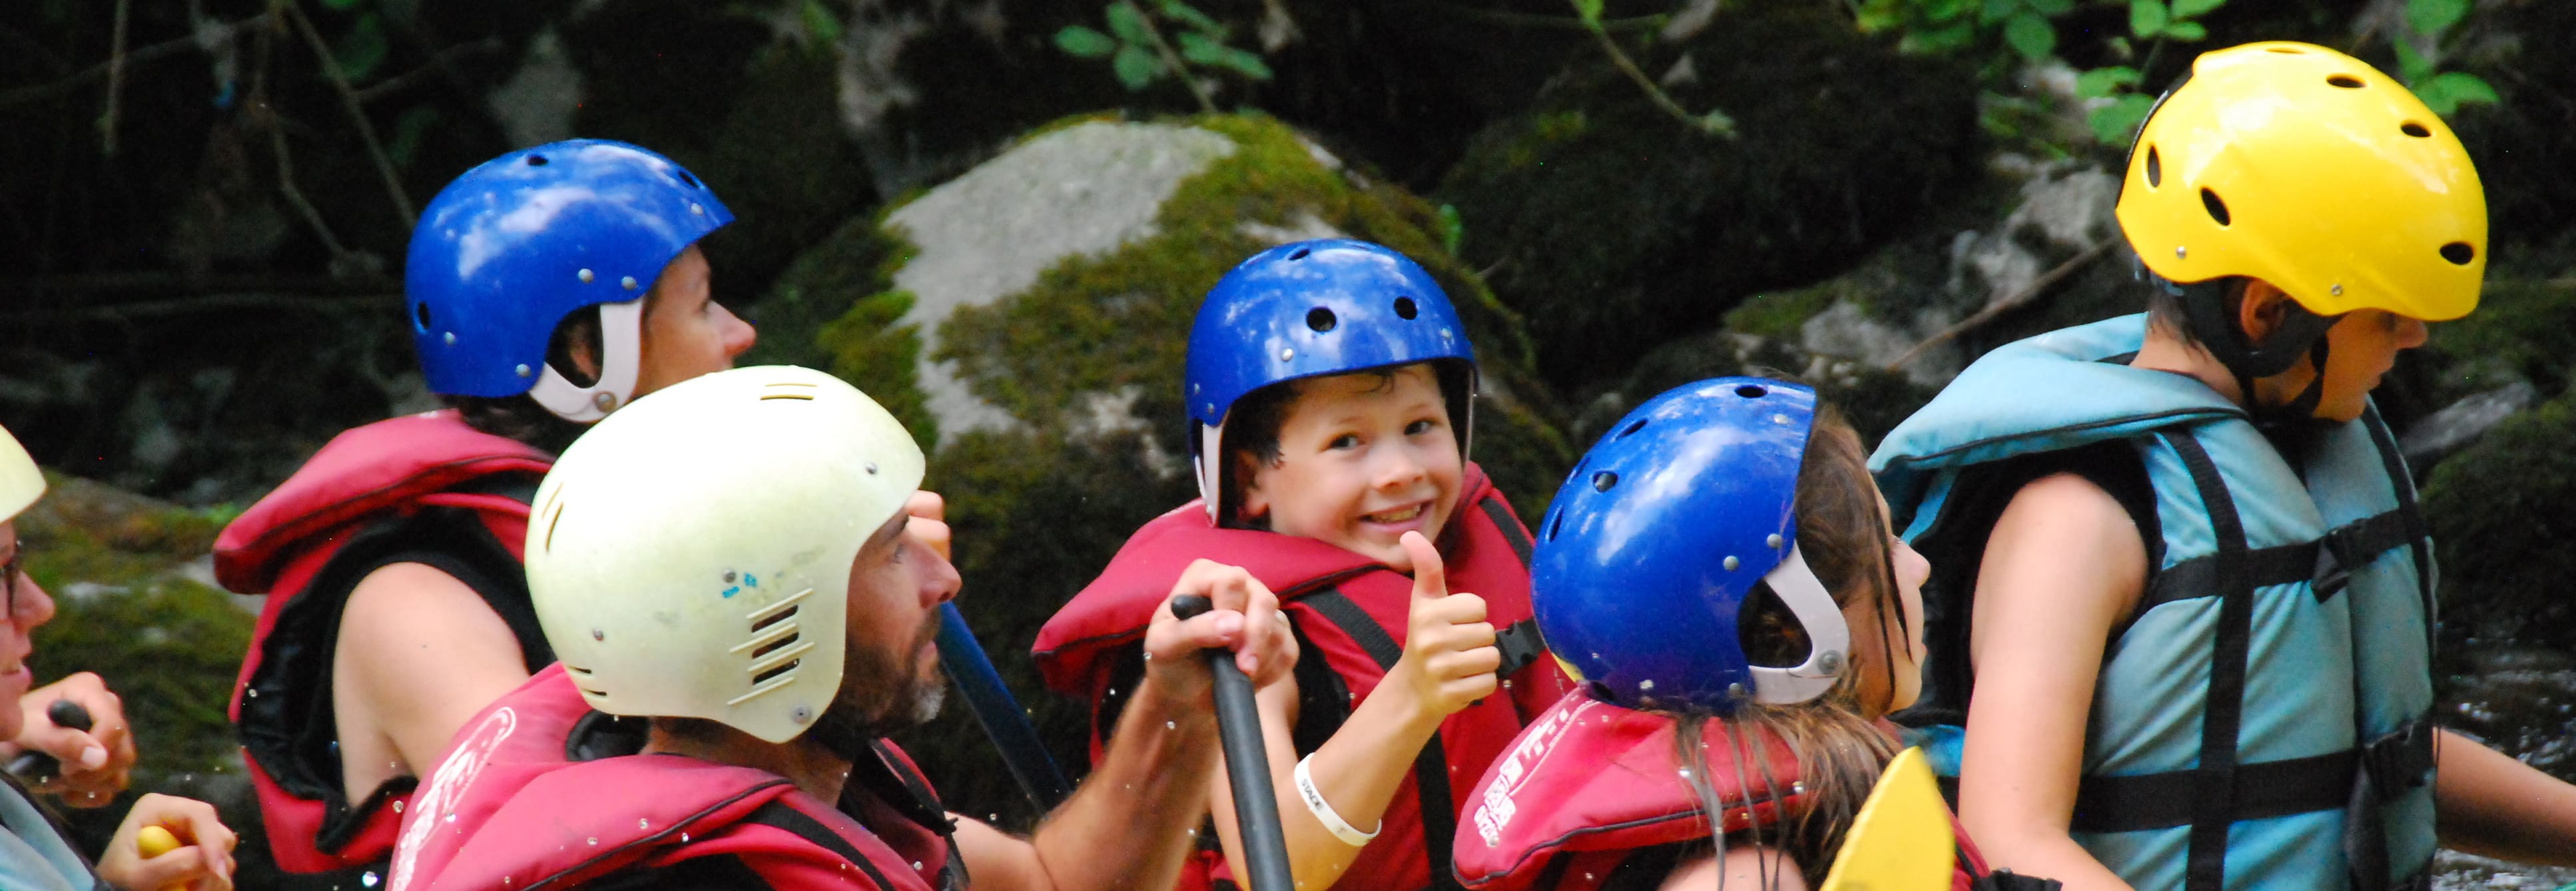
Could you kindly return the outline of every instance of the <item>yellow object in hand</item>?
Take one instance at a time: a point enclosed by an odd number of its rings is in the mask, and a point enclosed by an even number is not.
[[[176,850],[183,846],[178,838],[165,827],[158,825],[147,825],[138,832],[136,842],[140,854],[147,859]]]

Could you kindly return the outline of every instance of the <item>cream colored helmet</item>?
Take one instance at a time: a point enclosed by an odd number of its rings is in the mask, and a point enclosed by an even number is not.
[[[830,705],[843,675],[850,569],[862,545],[901,509],[924,475],[924,454],[899,422],[866,395],[830,375],[804,368],[767,365],[708,374],[653,393],[606,417],[568,448],[535,495],[524,560],[535,611],[550,644],[591,707],[613,715],[704,718],[774,743],[796,738]]]
[[[46,492],[46,483],[36,463],[22,445],[4,428],[0,428],[0,522],[11,520],[34,504]]]

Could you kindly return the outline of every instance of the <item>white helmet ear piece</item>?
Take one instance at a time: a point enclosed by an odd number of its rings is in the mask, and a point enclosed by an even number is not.
[[[1794,543],[1781,563],[1764,576],[1764,581],[1803,627],[1811,644],[1807,660],[1798,666],[1786,668],[1751,666],[1757,700],[1772,704],[1789,704],[1807,701],[1828,691],[1848,666],[1849,634],[1843,615],[1825,587],[1808,566]]]
[[[630,401],[640,370],[641,320],[646,299],[640,297],[626,302],[597,305],[602,348],[598,381],[587,387],[576,385],[550,365],[543,366],[538,380],[528,395],[556,416],[575,423],[593,423]]]
[[[1223,524],[1221,508],[1222,482],[1221,475],[1225,462],[1221,451],[1223,427],[1221,421],[1218,425],[1193,424],[1198,437],[1197,448],[1193,457],[1199,491],[1212,524]]]

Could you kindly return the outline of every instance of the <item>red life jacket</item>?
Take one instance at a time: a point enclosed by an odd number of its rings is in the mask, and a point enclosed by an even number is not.
[[[1455,866],[1460,883],[1475,891],[1579,891],[1662,886],[1684,844],[1710,840],[1712,828],[1697,796],[1681,778],[1674,738],[1677,724],[1671,715],[1634,710],[1599,701],[1578,689],[1530,724],[1478,783],[1456,838]],[[1725,833],[1778,824],[1804,806],[1799,761],[1787,742],[1768,733],[1759,742],[1739,740],[1725,721],[1711,717],[1704,726],[1702,771],[1721,802]],[[1952,820],[1960,852],[1952,883],[1956,890],[2033,888],[2002,874],[2003,884],[1989,883],[1982,858]]]
[[[523,443],[473,430],[451,410],[384,420],[344,432],[220,533],[213,555],[217,579],[232,592],[268,595],[230,704],[275,860],[289,873],[356,873],[379,868],[391,850],[399,810],[388,806],[408,797],[415,779],[398,777],[355,805],[347,801],[337,747],[331,680],[340,613],[352,588],[372,570],[394,562],[421,562],[440,568],[481,593],[517,636],[532,671],[553,659],[528,605],[520,563],[530,493],[551,464],[549,456]]]
[[[966,877],[947,837],[952,828],[907,755],[882,740],[853,769],[839,810],[804,793],[786,778],[761,770],[662,754],[631,754],[642,743],[642,722],[593,713],[558,664],[548,667],[477,715],[451,745],[403,818],[387,888],[429,891],[572,888],[616,874],[722,866],[713,874],[756,877],[766,888],[926,891],[963,888]],[[601,738],[627,740],[620,753],[577,761],[572,753],[597,754]]]
[[[1089,699],[1094,708],[1092,750],[1096,764],[1123,702],[1113,687],[1133,681],[1143,631],[1188,563],[1202,557],[1242,566],[1278,595],[1300,638],[1298,748],[1309,753],[1367,696],[1401,656],[1413,589],[1411,578],[1367,557],[1316,539],[1213,526],[1200,502],[1193,501],[1142,526],[1098,577],[1044,625],[1034,646],[1037,663],[1049,688]],[[1439,540],[1450,590],[1482,596],[1504,654],[1505,696],[1494,696],[1446,718],[1385,812],[1378,839],[1363,849],[1336,887],[1381,889],[1449,886],[1449,851],[1460,798],[1524,723],[1571,687],[1538,642],[1529,596],[1529,533],[1479,468],[1468,464],[1459,505]],[[1198,888],[1229,876],[1221,855],[1204,850],[1183,876],[1182,888]]]

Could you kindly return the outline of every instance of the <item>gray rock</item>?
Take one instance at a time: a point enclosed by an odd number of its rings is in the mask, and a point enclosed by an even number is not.
[[[2416,422],[2400,436],[2400,445],[2409,463],[2420,473],[2442,459],[2475,442],[2495,425],[2533,405],[2537,399],[2536,389],[2530,382],[2518,381],[2504,387],[2466,397]]]
[[[583,98],[583,78],[565,51],[556,32],[551,28],[541,32],[530,42],[518,71],[487,97],[493,116],[501,123],[513,146],[532,146],[574,136],[574,116]]]

